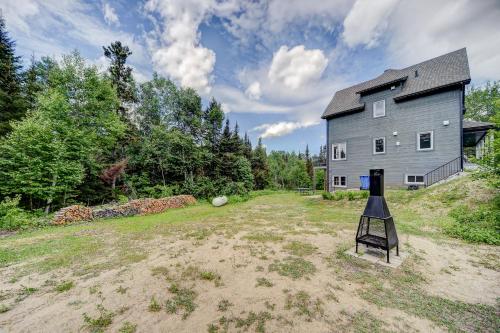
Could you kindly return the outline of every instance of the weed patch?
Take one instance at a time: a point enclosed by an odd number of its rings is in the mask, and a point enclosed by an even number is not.
[[[294,309],[296,315],[305,316],[307,321],[311,321],[316,318],[324,316],[324,310],[322,305],[322,301],[318,298],[313,301],[310,295],[304,291],[298,291],[295,295],[287,294],[285,305],[285,309],[290,310]]]
[[[119,330],[118,332],[121,333],[135,333],[137,330],[137,325],[135,324],[133,324],[127,321],[128,322],[125,322]]]
[[[257,278],[256,288],[257,287],[272,287],[274,284],[270,281],[267,279],[263,277],[259,277],[261,278]]]
[[[255,233],[251,233],[243,237],[245,239],[256,242],[279,242],[284,240],[284,236],[271,232],[259,232]]]
[[[293,279],[298,279],[304,277],[308,277],[316,272],[316,268],[313,263],[302,258],[292,257],[287,257],[281,261],[277,261],[269,265],[269,272],[275,271],[280,275],[289,277]]]
[[[151,312],[159,312],[161,310],[161,306],[155,298],[154,296],[152,297],[151,298],[150,303],[148,307],[148,310]]]
[[[98,313],[98,317],[94,318],[90,317],[86,312],[83,315],[85,326],[89,331],[94,332],[103,332],[107,327],[111,325],[114,315],[112,312],[104,308],[102,304],[98,304],[97,307]]]
[[[317,249],[318,248],[309,243],[302,242],[296,241],[292,241],[283,247],[283,249],[290,253],[291,255],[300,256],[305,256],[310,255],[316,252]]]
[[[218,311],[223,312],[227,311],[229,308],[230,307],[234,305],[230,302],[230,301],[226,299],[222,299],[218,304]]]
[[[59,284],[55,287],[55,291],[59,292],[60,293],[68,291],[74,287],[74,282],[72,281],[65,281]]]
[[[165,304],[167,312],[173,314],[177,314],[180,310],[182,313],[182,319],[186,319],[195,309],[198,306],[193,302],[197,296],[196,292],[190,289],[186,288],[179,288],[176,284],[172,284],[168,291],[174,294],[174,297],[166,301],[166,304]]]

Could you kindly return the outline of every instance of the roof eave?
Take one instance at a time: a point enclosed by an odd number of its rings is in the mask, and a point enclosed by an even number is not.
[[[360,94],[365,94],[372,91],[380,89],[384,87],[389,86],[395,83],[398,83],[407,80],[408,76],[404,76],[404,77],[399,78],[379,85],[364,89],[360,90],[355,93]]]
[[[338,112],[331,114],[327,115],[323,114],[321,118],[324,119],[329,119],[357,112],[362,111],[364,110],[365,106],[364,102],[363,105]]]
[[[422,95],[424,95],[437,91],[455,86],[469,84],[471,80],[470,78],[466,80],[459,81],[452,83],[435,87],[428,89],[419,91],[409,94],[394,97],[394,101],[398,102],[415,97]]]

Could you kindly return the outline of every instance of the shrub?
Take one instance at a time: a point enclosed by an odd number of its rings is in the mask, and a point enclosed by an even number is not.
[[[333,200],[333,196],[330,192],[326,192],[326,191],[322,193],[322,196],[324,200]]]
[[[350,201],[352,201],[356,199],[356,196],[354,192],[350,191],[348,191],[347,194],[347,199]]]
[[[12,198],[6,197],[0,204],[0,229],[5,230],[14,230],[23,229],[29,227],[30,219],[29,214],[19,207],[20,196]]]
[[[460,238],[469,242],[490,244],[495,245],[500,245],[500,211],[499,206],[500,196],[497,196],[492,204],[481,206],[473,211],[466,206],[459,206],[450,212],[450,216],[454,218],[455,222],[445,228],[445,232],[452,237]]]
[[[365,199],[369,197],[369,191],[338,191],[333,193],[327,192],[323,192],[322,195],[323,199],[328,200],[332,200],[337,201],[342,200],[347,198],[349,201]]]

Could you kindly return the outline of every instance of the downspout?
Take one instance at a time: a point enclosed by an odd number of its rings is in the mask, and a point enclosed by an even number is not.
[[[327,192],[331,192],[330,171],[330,148],[329,137],[330,139],[329,132],[329,123],[330,121],[327,117],[326,122],[326,170],[325,174],[327,183]]]
[[[465,85],[466,84],[462,83],[462,95],[460,101],[460,127],[459,125],[460,131],[460,154],[461,160],[460,158],[461,164],[461,171],[465,170],[464,169],[464,157],[463,136],[463,122],[465,110]]]

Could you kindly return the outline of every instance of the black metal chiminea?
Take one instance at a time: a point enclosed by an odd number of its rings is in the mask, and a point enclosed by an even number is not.
[[[389,253],[392,248],[396,247],[396,255],[399,255],[399,243],[394,222],[384,197],[384,169],[372,169],[370,172],[370,196],[366,205],[363,215],[361,215],[356,237],[356,254],[358,251],[358,243],[386,250],[387,256],[387,263],[389,263]]]

